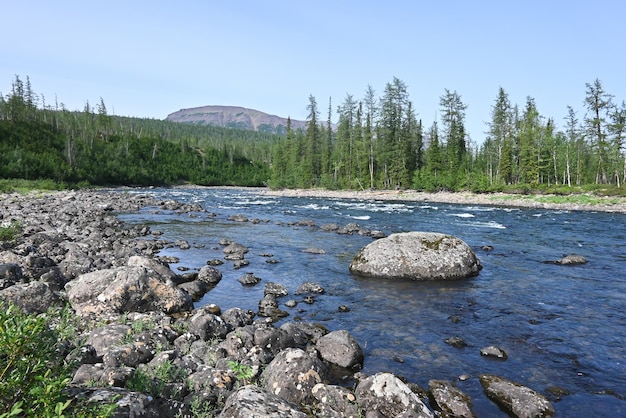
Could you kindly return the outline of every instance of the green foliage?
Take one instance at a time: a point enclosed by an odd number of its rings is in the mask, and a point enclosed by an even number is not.
[[[147,366],[138,367],[126,383],[126,388],[139,392],[148,393],[156,397],[160,397],[166,384],[182,380],[184,380],[186,376],[184,371],[176,367],[169,361],[164,361],[153,367]]]
[[[14,241],[21,233],[21,225],[17,222],[12,222],[7,225],[0,224],[0,242],[7,241]]]
[[[15,87],[6,100],[0,101],[0,179],[19,179],[51,182],[55,188],[73,186],[122,184],[127,185],[169,185],[189,182],[204,185],[262,186],[270,177],[269,166],[271,145],[276,137],[270,134],[205,126],[191,125],[154,120],[109,116],[103,100],[97,105],[97,113],[87,104],[82,112],[70,112],[64,109],[38,108],[17,76]]]
[[[72,409],[90,411],[90,416],[106,416],[94,409],[79,405],[71,405],[72,401],[65,396],[64,390],[71,380],[71,371],[69,367],[59,355],[59,345],[69,331],[60,329],[67,324],[64,319],[54,318],[52,313],[37,315],[28,315],[13,305],[0,305],[0,410],[5,411],[0,417],[22,416],[33,417],[62,417]]]
[[[233,371],[237,379],[243,383],[243,385],[247,385],[254,376],[254,370],[249,366],[241,363],[237,361],[229,361],[228,364],[229,368]]]

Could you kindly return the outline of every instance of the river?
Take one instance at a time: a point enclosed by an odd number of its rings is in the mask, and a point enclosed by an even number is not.
[[[131,193],[149,193],[159,199],[201,204],[207,211],[217,215],[178,213],[152,208],[119,217],[131,224],[143,223],[163,232],[163,240],[188,240],[191,249],[168,248],[160,254],[177,257],[180,261],[169,266],[176,271],[183,268],[197,270],[211,259],[225,257],[218,242],[225,237],[249,247],[249,266],[236,270],[230,261],[219,267],[224,279],[195,306],[214,302],[224,310],[235,306],[256,311],[266,281],[285,284],[291,294],[280,301],[298,300],[296,308],[280,307],[291,314],[285,321],[301,320],[319,322],[331,330],[348,329],[365,351],[364,373],[391,371],[427,388],[429,379],[455,380],[460,389],[471,396],[478,417],[507,417],[485,397],[477,377],[481,372],[500,375],[532,388],[552,399],[558,416],[569,417],[585,416],[604,417],[626,416],[626,230],[626,214],[583,212],[417,202],[265,196],[248,189],[203,189],[137,189]],[[318,226],[330,222],[342,225],[352,223],[389,233],[407,231],[434,231],[454,235],[473,247],[484,268],[477,277],[459,281],[430,283],[366,279],[352,276],[347,269],[357,251],[371,241],[371,237],[323,232]],[[293,292],[305,281],[320,283],[326,292],[309,305]],[[576,253],[590,260],[584,265],[567,267],[546,262]],[[480,348],[494,344],[508,353],[506,362],[480,356]],[[248,271],[263,279],[256,287],[244,287],[236,280]],[[461,337],[469,346],[457,349],[444,342],[448,337]],[[239,213],[261,222],[232,222],[226,218]],[[548,390],[557,387],[567,392],[557,401]],[[305,227],[292,224],[301,220],[314,220],[318,227]],[[306,248],[324,249],[325,255],[302,252]],[[340,305],[349,306],[349,312],[337,312]],[[279,263],[266,263],[269,255]],[[460,375],[468,375],[470,379],[458,381]]]

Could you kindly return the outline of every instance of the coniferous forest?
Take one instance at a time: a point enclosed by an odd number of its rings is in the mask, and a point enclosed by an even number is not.
[[[449,190],[493,191],[598,190],[621,193],[626,176],[624,141],[626,125],[626,103],[615,99],[598,80],[586,84],[581,94],[581,109],[567,106],[567,117],[560,121],[541,115],[533,98],[528,97],[523,105],[512,103],[504,89],[500,87],[494,98],[484,140],[479,143],[469,138],[465,128],[466,105],[458,92],[445,89],[437,110],[440,118],[425,125],[415,112],[404,82],[394,77],[379,97],[370,85],[360,100],[349,94],[334,110],[331,100],[324,118],[314,95],[308,98],[306,129],[292,129],[288,120],[287,134],[281,136],[250,131],[109,115],[102,97],[94,108],[87,102],[82,111],[68,111],[62,103],[49,104],[33,91],[28,76],[24,82],[16,75],[10,94],[0,97],[0,179],[48,179],[64,185],[165,185],[180,184],[257,186],[268,185],[275,188],[384,189],[409,188],[428,191]]]

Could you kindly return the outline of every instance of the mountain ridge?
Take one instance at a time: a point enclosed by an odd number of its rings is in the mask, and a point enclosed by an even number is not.
[[[287,118],[269,114],[258,110],[237,106],[211,105],[198,107],[181,109],[168,115],[165,120],[182,123],[204,124],[232,128],[258,131],[259,132],[267,132],[281,135],[286,133],[287,127]],[[306,129],[307,122],[291,119],[291,125],[294,130],[299,128]]]

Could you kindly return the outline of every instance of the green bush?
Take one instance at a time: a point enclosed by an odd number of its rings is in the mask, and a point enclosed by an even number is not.
[[[0,242],[5,241],[13,241],[18,237],[21,232],[21,227],[18,222],[13,222],[8,225],[4,226],[0,225]]]
[[[64,312],[50,312],[40,315],[26,314],[13,304],[5,305],[0,303],[0,412],[0,418],[6,418],[15,416],[26,417],[103,416],[108,416],[112,410],[111,406],[72,405],[72,401],[64,392],[72,378],[71,365],[66,363],[60,349],[68,331],[64,325],[69,316],[67,308]]]

